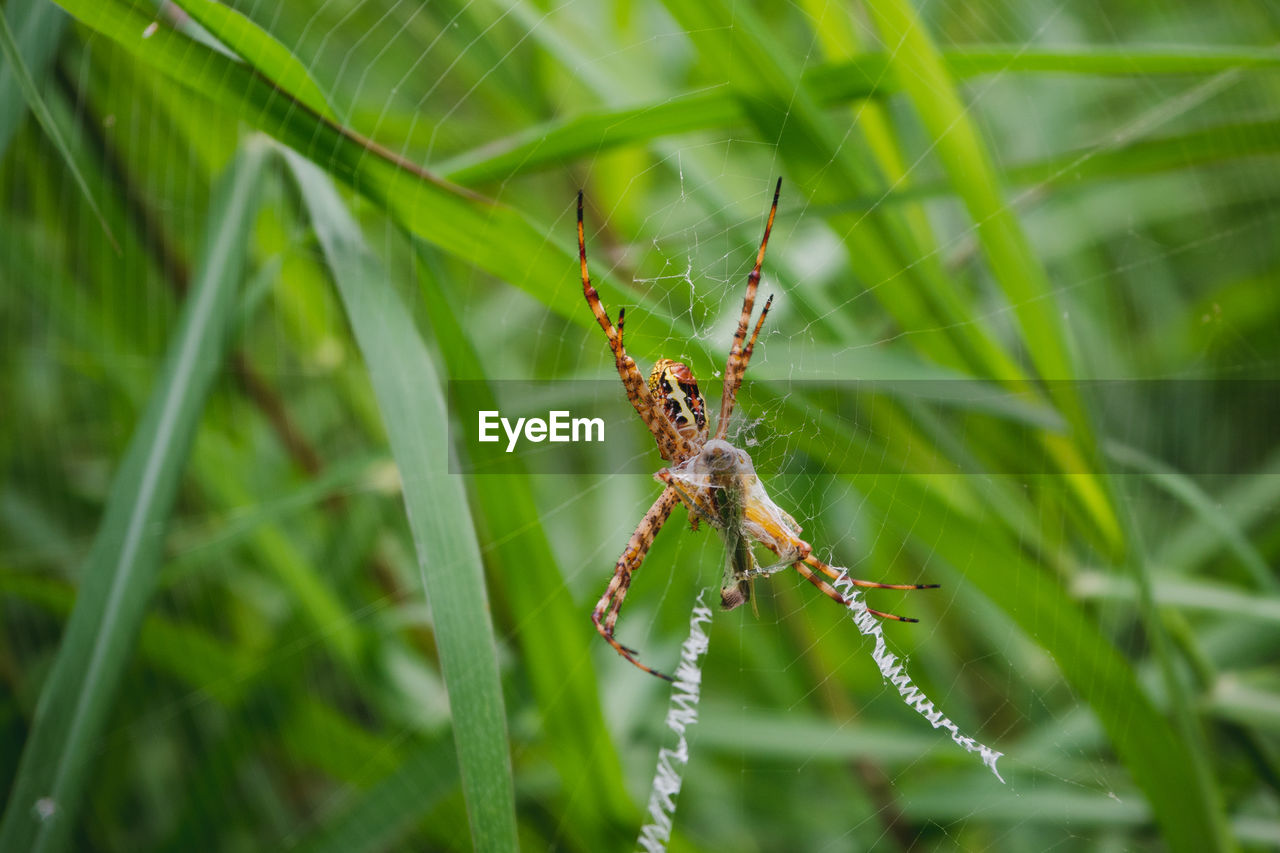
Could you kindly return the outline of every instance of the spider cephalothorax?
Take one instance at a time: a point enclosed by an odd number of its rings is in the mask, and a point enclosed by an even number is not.
[[[730,611],[749,600],[753,579],[792,567],[836,602],[849,603],[829,582],[845,575],[813,556],[811,545],[799,538],[800,526],[767,496],[748,454],[725,440],[736,396],[773,298],[767,300],[748,339],[761,270],[782,184],[779,178],[753,270],[748,277],[747,289],[724,375],[724,386],[714,439],[710,438],[703,398],[690,369],[682,363],[663,358],[654,365],[646,384],[636,364],[623,347],[624,312],[620,310],[615,327],[589,279],[585,245],[582,192],[578,194],[577,224],[583,291],[589,306],[606,335],[629,400],[653,436],[663,459],[673,463],[654,475],[666,487],[639,524],[617,562],[612,580],[592,613],[595,627],[617,652],[640,669],[671,681],[670,677],[639,662],[635,651],[617,642],[613,632],[633,573],[641,565],[656,535],[678,502],[686,505],[694,528],[704,519],[724,536],[729,553],[721,593],[722,608]],[[895,589],[923,589],[937,585],[899,585],[849,579],[856,586]],[[762,546],[778,558],[762,568],[755,556],[754,545]],[[905,621],[916,621],[870,609],[878,617]]]

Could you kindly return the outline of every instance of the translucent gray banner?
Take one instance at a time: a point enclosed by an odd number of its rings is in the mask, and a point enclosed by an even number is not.
[[[1116,474],[1161,465],[1190,474],[1255,473],[1263,461],[1280,450],[1280,380],[1108,380],[1001,384],[972,380],[847,381],[754,381],[743,388],[727,438],[751,454],[758,468],[775,472],[821,474],[956,474],[1028,476],[1108,471]],[[651,474],[665,465],[618,380],[560,380],[448,383],[453,474]],[[1074,401],[1082,402],[1101,453],[1080,452],[1089,442],[1063,442],[1072,432],[1063,414]],[[719,385],[703,388],[712,429],[719,410]]]

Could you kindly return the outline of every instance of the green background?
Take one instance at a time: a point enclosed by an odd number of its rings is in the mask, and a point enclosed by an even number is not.
[[[820,555],[870,580],[941,583],[940,591],[871,594],[871,605],[921,619],[886,631],[918,684],[964,732],[1002,751],[1003,784],[897,700],[847,614],[790,571],[756,584],[759,607],[716,616],[672,850],[1234,850],[1280,845],[1280,582],[1280,456],[1272,417],[1279,341],[1280,16],[1269,3],[733,2],[279,2],[6,0],[0,38],[0,457],[0,849],[632,849],[642,820],[670,694],[612,652],[589,623],[618,553],[660,487],[643,474],[610,475],[588,446],[580,469],[530,477],[517,454],[494,476],[451,476],[446,382],[466,379],[471,407],[493,408],[491,380],[610,379],[612,358],[580,294],[572,199],[583,187],[593,275],[610,312],[627,307],[627,346],[642,365],[673,356],[715,385],[777,175],[784,189],[762,288],[778,295],[745,385],[733,440],[752,449],[771,495],[801,522]],[[632,585],[618,635],[657,668],[673,668],[697,590],[719,584],[724,546],[677,510]],[[957,420],[908,391],[965,379]],[[873,402],[852,409],[822,384],[861,379],[881,381]],[[1162,393],[1099,397],[1083,380],[1152,380]],[[662,464],[638,420],[623,441],[625,460]],[[1129,438],[1157,431],[1159,454]]]

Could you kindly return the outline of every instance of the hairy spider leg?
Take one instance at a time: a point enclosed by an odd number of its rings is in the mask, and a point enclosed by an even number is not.
[[[848,577],[849,581],[856,586],[867,588],[906,590],[939,589],[941,584],[890,584],[864,580]],[[822,562],[811,554],[805,558],[804,562],[817,569],[833,580],[839,580],[844,573]]]
[[[755,327],[755,331],[745,349],[746,338],[754,306],[763,263],[780,196],[781,177],[777,182],[771,207],[754,268],[749,275],[740,318],[727,362],[720,414],[715,438],[724,439],[727,433],[729,419],[758,334],[772,298],[767,303]]]
[[[616,564],[614,574],[606,591],[597,604],[592,615],[594,625],[603,638],[623,657],[639,669],[668,681],[674,681],[672,677],[639,662],[636,651],[619,643],[614,636],[614,631],[623,601],[631,583],[632,574],[640,567],[657,534],[680,499],[674,488],[667,487],[648,511],[632,535]]]
[[[802,562],[798,562],[793,565],[803,577],[808,580],[827,596],[843,606],[848,606],[851,601],[843,596],[833,587]],[[868,607],[866,611],[879,618],[896,621],[915,623],[919,621],[913,618],[900,616],[877,610]]]
[[[905,590],[939,589],[940,584],[890,584],[854,578],[820,561],[810,553],[802,562],[795,564],[795,568],[807,579],[834,600],[847,607],[848,601],[837,591],[807,568],[804,564],[817,568],[820,572],[833,580],[838,580],[842,577],[847,577],[848,581],[856,586],[866,588]],[[900,616],[868,608],[868,612],[880,618],[905,622],[918,622],[917,619]]]
[[[623,342],[624,311],[620,311],[618,325],[614,326],[601,302],[598,292],[591,283],[588,270],[583,219],[583,194],[580,189],[577,198],[577,228],[583,293],[600,327],[604,330],[615,358],[615,363],[629,400],[654,437],[662,458],[669,461],[690,456],[695,452],[688,441],[654,406],[645,381],[633,359],[626,353]]]
[[[771,306],[774,296],[770,293],[755,326],[752,334],[744,350],[742,358],[742,370],[744,373],[751,359],[758,336]],[[741,382],[741,378],[739,378],[739,386]]]

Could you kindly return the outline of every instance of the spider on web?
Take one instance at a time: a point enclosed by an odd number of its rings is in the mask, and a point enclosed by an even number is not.
[[[704,519],[726,539],[728,555],[721,593],[721,609],[731,610],[750,600],[753,579],[792,567],[830,598],[847,607],[850,602],[825,579],[840,580],[845,574],[814,557],[812,546],[798,537],[802,528],[767,496],[748,454],[725,440],[737,393],[773,299],[769,296],[748,340],[747,332],[752,316],[764,258],[779,199],[781,182],[779,178],[754,267],[749,275],[740,318],[728,358],[715,437],[710,439],[705,403],[692,372],[685,364],[669,359],[657,360],[646,381],[623,345],[625,309],[620,309],[615,327],[589,278],[583,223],[583,193],[577,193],[577,228],[584,297],[608,339],[627,397],[652,434],[662,458],[672,464],[654,474],[665,489],[643,517],[617,561],[613,577],[591,616],[598,632],[622,656],[641,670],[669,681],[673,678],[638,661],[636,650],[620,644],[613,632],[634,572],[640,567],[656,536],[678,502],[686,505],[693,530]],[[858,587],[904,590],[936,588],[937,584],[889,584],[849,578]],[[778,558],[768,566],[759,566],[753,545],[761,544]],[[869,609],[878,618],[912,622],[917,620]]]

